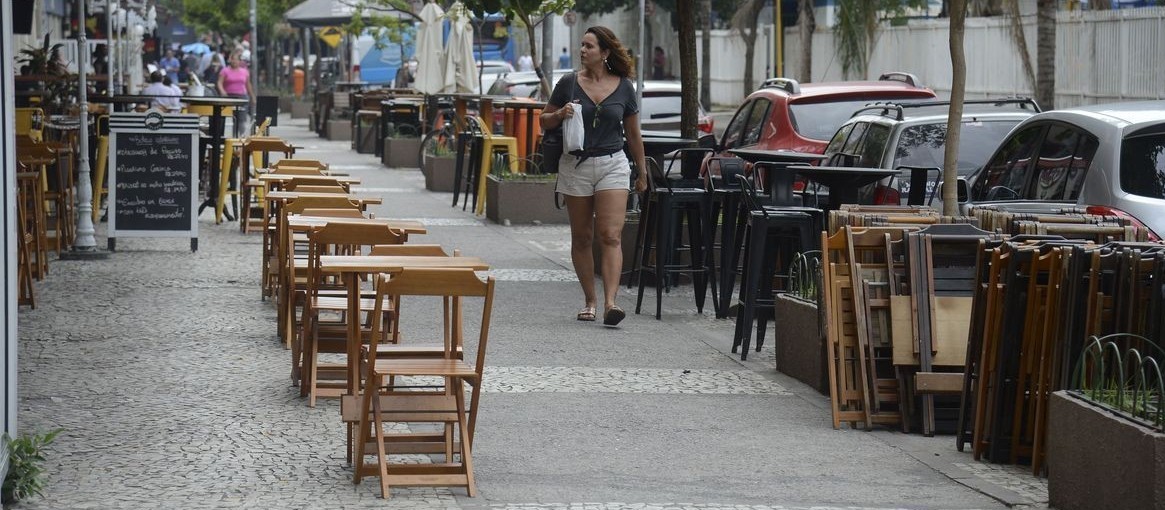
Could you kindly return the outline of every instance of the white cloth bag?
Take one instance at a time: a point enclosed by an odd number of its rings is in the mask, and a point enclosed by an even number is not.
[[[570,102],[565,107],[573,108],[574,114],[566,119],[563,125],[564,147],[563,149],[565,153],[584,150],[584,128],[581,108],[581,104]]]

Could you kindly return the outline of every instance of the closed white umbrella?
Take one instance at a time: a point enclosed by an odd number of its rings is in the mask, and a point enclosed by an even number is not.
[[[445,50],[445,68],[444,91],[452,93],[466,93],[474,91],[477,84],[473,50],[473,31],[469,18],[469,13],[460,1],[450,6],[449,15],[451,22],[451,29]]]
[[[426,94],[435,94],[441,92],[444,85],[444,78],[442,38],[442,17],[444,13],[441,7],[434,3],[427,3],[420,13],[421,22],[418,28],[417,35],[416,57],[418,62],[415,78],[414,87],[420,92]]]

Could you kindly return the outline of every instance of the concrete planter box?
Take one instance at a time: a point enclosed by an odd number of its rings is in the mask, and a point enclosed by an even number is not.
[[[311,102],[299,100],[292,100],[289,110],[292,119],[306,119],[311,117],[312,111],[312,106]]]
[[[774,302],[776,322],[780,325],[780,337],[771,339],[775,347],[776,369],[812,387],[822,394],[828,394],[828,372],[826,342],[819,318],[819,307],[814,303],[781,295]]]
[[[384,152],[382,156],[382,163],[386,166],[396,168],[418,168],[418,160],[421,143],[421,138],[400,138],[386,137],[384,143]]]
[[[290,96],[279,96],[278,103],[278,107],[281,112],[290,112],[292,108],[292,104],[294,100],[294,98]]]
[[[326,124],[327,135],[327,139],[333,141],[348,141],[352,140],[352,130],[351,121],[347,119],[339,119],[337,120],[328,120]]]
[[[1165,509],[1165,435],[1117,416],[1104,409],[1060,391],[1053,394],[1050,399],[1047,432],[1048,489],[1051,506],[1063,510],[1109,508]]]
[[[431,157],[427,159],[422,171],[425,177],[425,185],[427,190],[439,192],[450,192],[454,191],[454,174],[456,166],[456,158],[452,156],[445,156],[441,157]]]
[[[495,176],[489,175],[486,184],[486,217],[498,224],[508,220],[513,224],[526,224],[536,220],[546,224],[568,224],[567,209],[556,209],[554,202],[554,193],[555,179],[511,179],[501,180]]]

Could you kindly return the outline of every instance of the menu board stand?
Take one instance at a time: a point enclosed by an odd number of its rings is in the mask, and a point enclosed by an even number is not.
[[[200,134],[197,115],[151,113],[115,113],[110,116],[109,184],[108,249],[114,252],[117,237],[190,237],[191,252],[197,251],[198,235],[199,144]]]

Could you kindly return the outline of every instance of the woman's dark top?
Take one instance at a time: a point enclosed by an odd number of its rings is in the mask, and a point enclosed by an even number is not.
[[[575,100],[580,101],[584,128],[584,146],[586,151],[607,154],[623,149],[624,142],[623,119],[639,112],[639,107],[636,100],[634,87],[628,78],[622,78],[615,90],[597,105],[590,98],[583,89],[575,84],[577,72],[562,77],[556,85],[548,103],[560,107]]]

